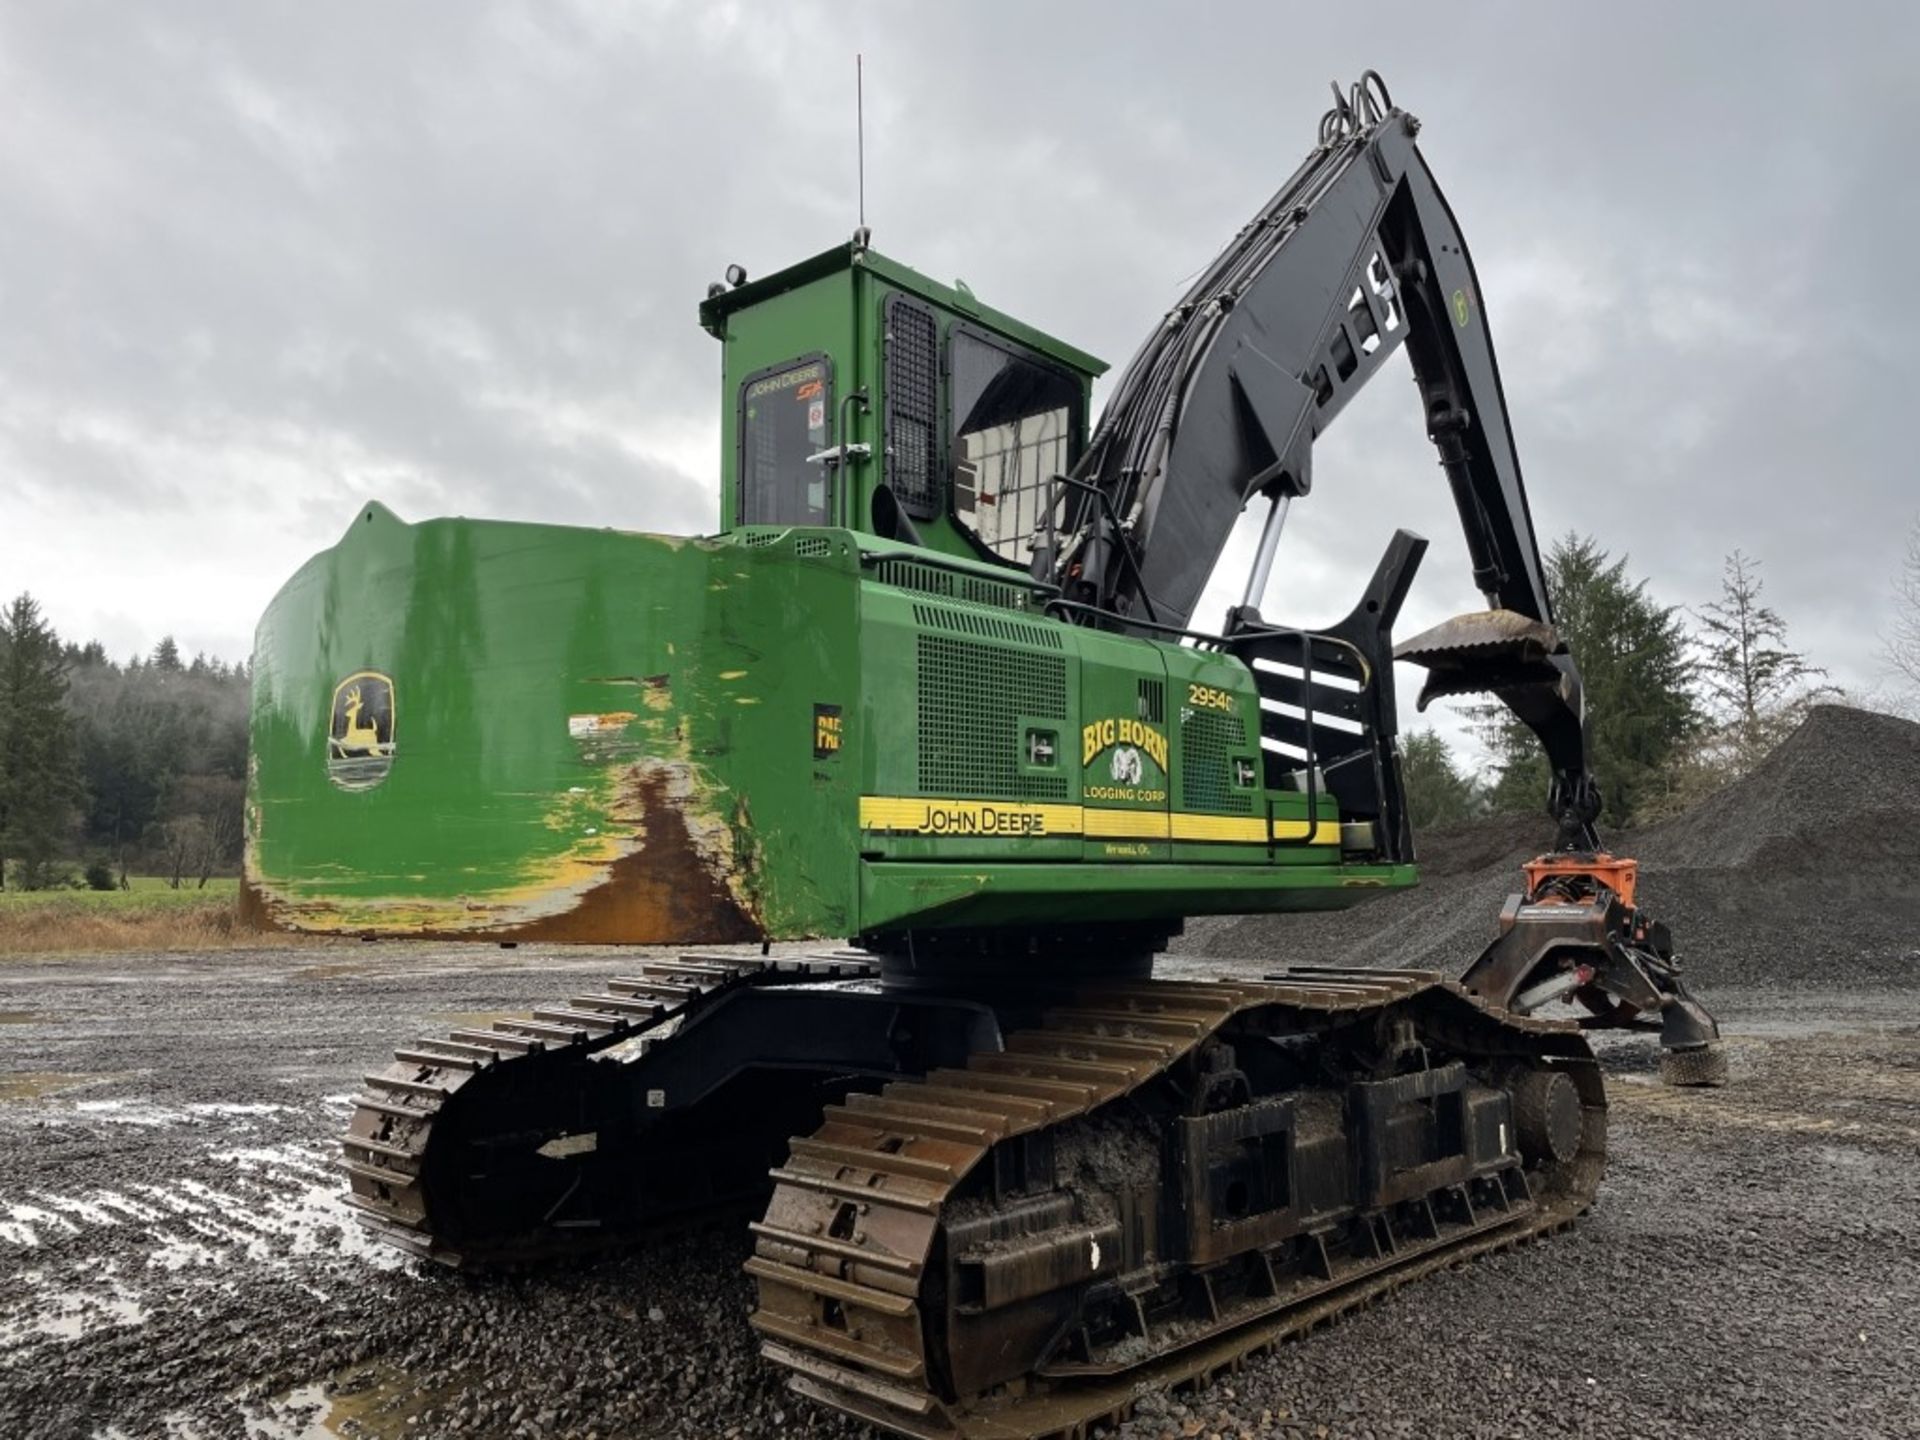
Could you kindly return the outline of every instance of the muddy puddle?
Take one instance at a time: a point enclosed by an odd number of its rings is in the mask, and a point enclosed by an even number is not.
[[[249,1403],[243,1407],[250,1440],[394,1440],[419,1434],[420,1416],[447,1397],[445,1393],[423,1390],[415,1378],[396,1367],[378,1363],[347,1368],[326,1381],[305,1384],[263,1403]]]
[[[143,1325],[153,1312],[121,1278],[115,1265],[104,1262],[95,1267],[97,1283],[86,1288],[70,1279],[41,1285],[34,1308],[28,1313],[10,1315],[0,1322],[0,1361],[24,1344],[35,1339],[71,1342],[105,1329]],[[28,1270],[21,1277],[29,1287],[45,1281],[44,1272]]]
[[[24,1071],[0,1075],[0,1102],[37,1100],[50,1095],[96,1083],[107,1077],[96,1074]]]
[[[497,1020],[522,1018],[523,1012],[506,1010],[496,1011],[465,1010],[435,1012],[431,1020],[448,1028],[488,1028]]]

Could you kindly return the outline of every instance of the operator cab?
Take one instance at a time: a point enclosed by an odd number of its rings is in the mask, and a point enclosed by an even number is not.
[[[723,342],[722,528],[813,526],[843,527],[960,556],[1027,568],[1035,534],[1049,525],[1050,479],[1072,467],[1087,443],[1091,383],[1108,367],[1091,355],[979,303],[964,285],[942,286],[856,242],[839,246],[760,280],[714,287],[700,307],[701,326]]]

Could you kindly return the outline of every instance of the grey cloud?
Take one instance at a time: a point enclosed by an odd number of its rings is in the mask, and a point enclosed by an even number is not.
[[[1870,679],[1876,619],[1916,495],[1906,424],[1915,373],[1902,302],[1920,100],[1908,73],[1920,32],[1912,7],[1609,6],[1308,11],[1278,6],[626,7],[521,3],[447,9],[239,4],[137,14],[108,4],[14,7],[0,16],[0,483],[37,515],[67,515],[69,556],[0,534],[0,581],[56,594],[83,553],[106,612],[186,630],[188,618],[112,589],[130,560],[85,549],[88,510],[252,510],[285,569],[330,540],[368,493],[416,516],[439,510],[686,531],[714,523],[718,350],[692,323],[703,284],[734,258],[758,274],[842,239],[853,224],[851,50],[868,55],[869,211],[880,248],[1117,362],[1305,150],[1331,79],[1375,64],[1427,126],[1421,140],[1474,244],[1541,531],[1591,530],[1677,603],[1709,599],[1723,553],[1737,544],[1765,560],[1770,596],[1817,655],[1853,684]],[[1385,375],[1332,432],[1285,552],[1311,587],[1276,579],[1274,607],[1321,619],[1342,610],[1397,521],[1436,541],[1415,604],[1424,614],[1474,602],[1452,516],[1403,373]],[[230,591],[236,611],[265,601],[253,578]]]

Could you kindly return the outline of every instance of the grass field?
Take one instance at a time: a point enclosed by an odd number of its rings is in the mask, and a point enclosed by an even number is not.
[[[0,891],[0,954],[218,948],[293,943],[293,937],[261,935],[237,925],[238,881],[230,877],[211,879],[203,890],[189,882],[176,891],[161,877],[131,877],[129,890]]]
[[[200,890],[191,879],[175,890],[165,878],[156,876],[130,876],[128,890],[95,891],[84,889],[61,889],[26,891],[11,888],[0,892],[0,907],[32,908],[72,906],[112,909],[201,904],[216,898],[229,905],[237,898],[238,880],[232,877],[214,877]]]

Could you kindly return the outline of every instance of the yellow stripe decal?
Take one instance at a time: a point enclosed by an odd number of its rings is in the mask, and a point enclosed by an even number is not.
[[[1265,820],[1256,816],[1224,816],[1152,810],[1126,810],[1068,804],[911,797],[862,796],[858,810],[861,829],[913,835],[1019,838],[1086,837],[1265,844]],[[1306,819],[1274,820],[1271,835],[1276,840],[1298,841],[1310,835]],[[1341,838],[1339,823],[1322,820],[1312,827],[1310,844],[1337,846]]]
[[[1190,841],[1214,841],[1264,844],[1266,839],[1266,822],[1259,816],[1220,816],[1184,813],[1176,813],[1171,816],[1172,839]]]
[[[1309,823],[1304,819],[1282,819],[1273,821],[1273,838],[1277,840],[1299,840],[1309,835]],[[1320,821],[1314,829],[1309,843],[1315,845],[1338,845],[1340,841],[1340,828],[1338,822]]]
[[[860,803],[860,828],[914,834],[1032,838],[1082,834],[1082,811],[1079,805],[927,798],[862,796]]]
[[[1088,837],[1165,840],[1169,837],[1169,817],[1167,812],[1158,810],[1128,810],[1088,807],[1084,812],[1084,831]]]

